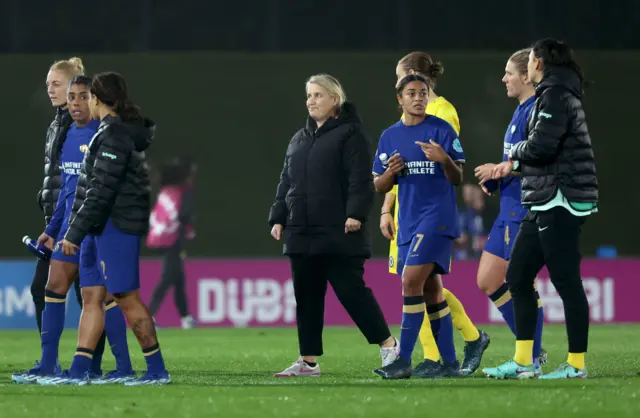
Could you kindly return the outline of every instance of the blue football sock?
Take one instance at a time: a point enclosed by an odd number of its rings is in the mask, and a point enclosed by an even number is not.
[[[91,369],[94,352],[94,350],[78,347],[76,350],[71,366],[69,370],[71,377],[76,378],[83,378]]]
[[[116,370],[120,372],[127,373],[133,372],[128,346],[127,335],[126,321],[121,310],[114,300],[105,303],[105,332],[112,352],[116,361]]]
[[[456,356],[456,352],[454,342],[454,336],[452,319],[449,307],[446,301],[441,303],[427,306],[427,312],[431,326],[432,332],[436,341],[440,355],[444,363],[454,363],[457,361]]]
[[[536,327],[534,336],[533,357],[534,362],[538,360],[539,358],[542,346],[542,337],[544,321],[544,311],[540,297],[537,291],[536,294],[538,305],[538,313]]]
[[[147,366],[147,373],[158,374],[166,371],[164,361],[161,353],[159,344],[155,344],[154,346],[144,349],[143,348],[143,352]]]
[[[53,373],[58,363],[59,341],[64,328],[66,301],[66,295],[60,295],[49,290],[45,290],[45,308],[42,314],[42,326],[41,333],[42,355],[40,363],[41,370],[46,373]]]
[[[404,296],[404,301],[402,321],[400,337],[400,347],[399,356],[410,363],[413,351],[416,344],[425,314],[425,305],[423,296]]]
[[[94,355],[92,359],[91,370],[92,373],[99,376],[102,375],[102,368],[101,370],[102,363],[102,359],[103,355],[101,354],[99,355],[94,353]]]
[[[515,319],[512,299],[511,294],[506,283],[503,283],[498,290],[488,297],[493,301],[493,302],[497,309],[499,310],[507,324],[515,336],[516,334]]]

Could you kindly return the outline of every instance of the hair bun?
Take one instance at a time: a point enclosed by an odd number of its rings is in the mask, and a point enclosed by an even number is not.
[[[429,66],[429,75],[430,77],[435,79],[436,78],[444,73],[444,67],[442,63],[438,61]]]
[[[79,57],[72,57],[68,59],[68,63],[73,66],[76,67],[77,71],[81,74],[84,74],[84,67],[82,59]]]

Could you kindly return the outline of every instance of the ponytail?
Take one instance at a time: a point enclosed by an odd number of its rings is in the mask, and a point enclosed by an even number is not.
[[[113,109],[123,122],[143,122],[143,117],[140,108],[136,105],[129,99],[117,101]]]
[[[93,78],[90,91],[95,96],[102,102],[113,109],[113,110],[123,122],[137,122],[142,123],[144,119],[138,106],[133,103],[129,98],[126,81],[120,74],[111,72],[97,74]]]
[[[428,78],[433,80],[434,86],[436,78],[444,73],[444,68],[443,64],[439,61],[437,61],[428,66]]]

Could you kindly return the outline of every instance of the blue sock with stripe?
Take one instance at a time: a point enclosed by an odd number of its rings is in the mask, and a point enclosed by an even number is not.
[[[544,311],[541,299],[539,294],[536,290],[536,295],[538,306],[538,313],[536,327],[534,336],[533,355],[533,363],[537,365],[539,362],[539,357],[541,352],[542,344],[542,337],[544,321]]]
[[[509,327],[515,336],[516,335],[515,318],[514,314],[513,303],[510,292],[506,283],[503,283],[498,290],[497,290],[491,295],[489,297],[500,312]]]
[[[133,373],[133,370],[130,357],[127,338],[127,334],[126,321],[121,310],[114,300],[105,302],[105,332],[112,352],[115,358],[116,364],[116,371],[124,373]]]
[[[78,347],[76,350],[69,373],[72,378],[84,378],[91,368],[94,354],[94,350]]]
[[[427,306],[427,314],[428,314],[432,332],[436,341],[440,355],[444,363],[454,363],[457,361],[456,356],[456,352],[454,342],[454,331],[451,313],[446,300],[441,303]]]
[[[147,373],[152,374],[159,374],[167,371],[166,370],[162,354],[158,343],[157,343],[149,348],[143,349],[143,353],[147,366]]]
[[[41,343],[42,349],[42,355],[40,363],[40,367],[43,372],[51,374],[54,372],[58,362],[59,346],[61,335],[64,329],[66,302],[66,295],[61,295],[49,290],[45,290],[45,308],[42,314]]]
[[[404,296],[402,322],[400,336],[400,347],[399,356],[410,363],[413,351],[415,347],[424,318],[425,314],[425,305],[423,296]]]

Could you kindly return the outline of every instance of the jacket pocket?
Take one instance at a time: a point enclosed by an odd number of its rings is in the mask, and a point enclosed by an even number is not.
[[[289,226],[296,226],[298,227],[306,225],[306,219],[303,199],[299,197],[288,197],[285,199],[287,210],[287,220],[286,224],[289,228]]]

